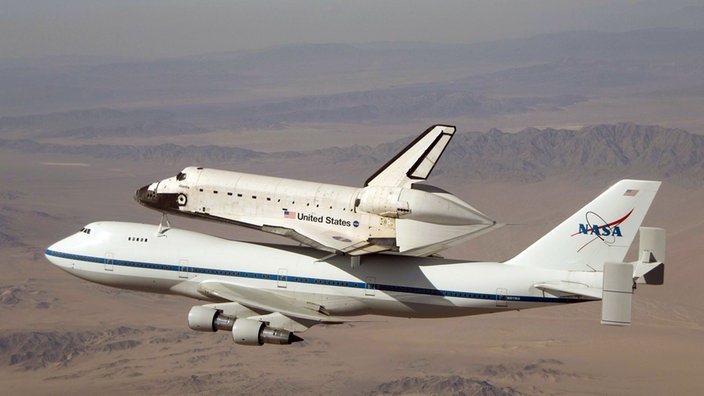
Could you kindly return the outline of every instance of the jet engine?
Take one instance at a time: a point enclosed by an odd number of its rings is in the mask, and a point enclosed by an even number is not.
[[[264,322],[252,319],[240,318],[223,314],[222,311],[210,307],[202,306],[193,306],[189,312],[188,317],[188,322],[189,326],[192,330],[208,332],[214,332],[218,330],[224,330],[231,331],[233,340],[236,344],[247,345],[263,345],[264,343],[284,345],[303,340],[292,332],[287,330],[270,327]]]

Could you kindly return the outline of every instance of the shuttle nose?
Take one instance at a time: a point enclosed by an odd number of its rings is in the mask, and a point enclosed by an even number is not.
[[[152,203],[156,201],[156,189],[154,184],[150,184],[142,187],[137,190],[135,194],[134,199],[141,204],[148,206]]]
[[[186,198],[184,194],[168,193],[161,193],[157,192],[158,183],[154,183],[140,188],[136,191],[134,199],[139,203],[149,208],[164,211],[178,211],[179,207],[186,203]]]

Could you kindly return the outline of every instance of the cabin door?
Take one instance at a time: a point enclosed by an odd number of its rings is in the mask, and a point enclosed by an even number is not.
[[[371,276],[366,278],[366,281],[365,296],[375,296],[376,284],[376,277],[371,277]]]
[[[504,288],[497,288],[496,293],[496,307],[499,307],[503,308],[508,307],[508,305],[507,294],[508,290]]]
[[[277,283],[277,287],[280,288],[287,288],[287,269],[283,268],[278,269]]]
[[[114,254],[110,252],[106,252],[105,254],[104,265],[104,270],[107,271],[113,271],[114,269]]]
[[[188,268],[189,270],[188,264],[188,260],[186,259],[180,259],[178,268],[179,266],[178,272],[179,278],[183,279],[187,279],[188,277]]]

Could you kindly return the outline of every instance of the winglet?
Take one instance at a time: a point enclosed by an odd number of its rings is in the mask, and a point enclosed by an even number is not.
[[[409,188],[411,184],[427,179],[455,132],[456,127],[447,125],[433,125],[375,173],[366,181],[365,186],[385,186]]]

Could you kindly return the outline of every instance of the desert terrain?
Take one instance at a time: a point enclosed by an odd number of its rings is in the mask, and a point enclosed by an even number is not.
[[[96,219],[158,223],[159,215],[140,206],[131,198],[136,188],[181,170],[182,161],[145,159],[137,161],[51,153],[29,155],[5,148],[1,157],[5,176],[0,217],[3,224],[1,300],[0,375],[5,389],[10,393],[53,394],[57,392],[112,393],[218,393],[232,390],[239,393],[426,394],[698,394],[704,390],[699,380],[704,361],[698,347],[704,342],[704,310],[699,303],[704,294],[697,286],[703,274],[698,263],[704,224],[701,214],[704,191],[701,183],[694,185],[677,178],[665,182],[646,220],[646,224],[668,228],[666,284],[659,287],[644,287],[636,292],[633,326],[613,329],[599,324],[600,304],[440,320],[420,320],[365,317],[359,322],[337,326],[317,326],[304,333],[305,342],[290,346],[245,347],[233,345],[227,333],[201,334],[188,330],[184,317],[194,300],[113,289],[79,280],[52,266],[43,256],[43,248]],[[448,257],[501,261],[514,255],[614,181],[614,173],[586,174],[579,179],[559,172],[539,180],[519,181],[499,177],[462,180],[450,172],[452,165],[444,157],[433,184],[447,188],[500,221],[510,225],[445,252]],[[337,179],[355,186],[378,165],[350,158],[334,162],[319,152],[300,158],[265,156],[254,160],[228,161],[221,166],[310,179]],[[176,218],[173,225],[237,239],[286,241],[234,227]]]
[[[704,30],[647,29],[630,32],[574,32],[468,45],[295,45],[260,50],[152,60],[84,58],[0,59],[0,269],[0,381],[6,394],[205,394],[236,393],[376,395],[380,394],[583,395],[704,394],[704,328],[702,246],[704,235]],[[357,186],[412,139],[434,122],[457,125],[458,131],[428,183],[450,191],[507,226],[443,252],[446,257],[473,260],[508,260],[620,178],[646,178],[664,181],[644,224],[668,229],[665,285],[638,288],[634,299],[633,324],[623,329],[601,326],[599,303],[453,319],[422,320],[367,317],[346,325],[313,327],[302,335],[305,341],[291,346],[236,347],[227,333],[201,334],[187,328],[186,313],[199,301],[108,288],[76,279],[50,264],[42,254],[49,245],[93,221],[112,220],[157,223],[161,216],[133,201],[135,189],[194,165]],[[173,226],[241,240],[289,243],[284,239],[235,227],[172,217]]]

